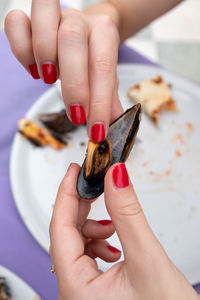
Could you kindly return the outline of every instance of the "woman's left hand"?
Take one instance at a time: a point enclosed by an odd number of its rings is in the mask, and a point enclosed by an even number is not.
[[[107,209],[112,219],[113,224],[107,221],[103,221],[86,220],[90,209],[90,203],[78,197],[76,189],[77,178],[80,166],[72,164],[69,169],[59,189],[50,227],[51,246],[50,251],[53,263],[55,267],[58,286],[58,300],[69,300],[149,300],[199,300],[199,297],[181,273],[170,260],[167,256],[164,250],[150,228],[145,217],[127,173],[125,165],[122,163],[111,166],[105,177],[104,184],[105,200]],[[94,258],[99,257],[105,261],[110,262],[115,262],[120,258],[121,252],[104,241],[114,233],[115,227],[123,249],[125,260],[116,264],[104,273],[99,270]]]

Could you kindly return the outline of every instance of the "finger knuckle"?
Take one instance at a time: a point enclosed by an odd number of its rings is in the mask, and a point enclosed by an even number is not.
[[[76,82],[66,82],[64,86],[63,94],[65,98],[69,101],[74,100],[72,99],[76,100],[78,98],[80,102],[85,101],[87,101],[89,97],[89,93],[88,86],[87,82],[78,82],[74,81]]]
[[[107,73],[105,74],[113,72],[113,65],[109,58],[108,58],[105,56],[102,57],[100,57],[94,60],[93,61],[91,64],[91,68],[93,72],[98,73],[104,73],[102,74]]]
[[[84,81],[73,81],[69,82],[66,82],[65,87],[68,89],[73,90],[77,90],[75,91],[85,89],[85,87],[87,83]]]
[[[120,40],[118,31],[114,23],[113,22],[111,17],[107,15],[102,15],[101,17],[100,15],[98,22],[97,21],[96,25],[99,29],[100,25],[105,31],[108,37],[109,36],[112,40],[114,42],[119,42]]]
[[[125,215],[125,217],[130,216],[137,216],[141,214],[142,214],[142,209],[139,203],[136,201],[131,200],[131,201],[127,203],[120,206],[119,209],[119,215],[124,217]]]
[[[108,111],[109,102],[105,96],[106,95],[94,95],[92,99],[92,103],[90,105],[91,109],[93,109],[95,111],[99,111],[99,108],[103,113],[104,111],[104,116],[106,116],[106,111]]]
[[[107,15],[103,15],[99,16],[99,22],[102,24],[100,25],[107,27],[105,28],[111,27],[115,26],[114,25],[111,17]]]
[[[8,25],[16,24],[16,21],[17,23],[20,19],[24,17],[24,13],[20,10],[16,9],[12,10],[7,14],[5,21],[5,25],[7,26]]]
[[[65,15],[69,16],[76,17],[81,15],[81,11],[77,10],[79,9],[72,8],[68,8],[64,11],[65,13]]]
[[[65,23],[60,27],[58,37],[59,41],[65,41],[69,43],[81,43],[85,37],[85,31],[83,27],[81,24],[73,23],[74,24]]]

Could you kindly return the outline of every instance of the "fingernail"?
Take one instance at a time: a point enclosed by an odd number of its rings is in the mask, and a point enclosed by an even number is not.
[[[107,247],[111,252],[116,253],[120,253],[122,252],[118,249],[112,246],[108,245]]]
[[[36,63],[29,65],[28,67],[33,78],[36,79],[40,79],[40,75],[39,75]]]
[[[80,105],[74,105],[70,106],[70,115],[72,123],[74,123],[76,125],[80,125],[85,123],[86,121],[86,116],[84,108]]]
[[[124,163],[122,163],[115,166],[115,168],[113,170],[113,179],[114,183],[117,188],[124,188],[129,186],[129,177],[127,172],[126,167]]]
[[[56,82],[57,78],[55,65],[54,65],[50,63],[44,63],[42,66],[42,71],[44,82],[48,84],[52,84]]]
[[[105,137],[105,127],[103,123],[97,123],[93,125],[91,129],[91,140],[94,142],[100,142],[104,141]]]
[[[100,220],[96,222],[100,224],[102,224],[100,225],[106,226],[112,223],[112,221],[110,220]]]

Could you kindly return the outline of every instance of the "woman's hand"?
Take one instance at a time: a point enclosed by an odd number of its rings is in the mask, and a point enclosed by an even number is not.
[[[74,9],[66,9],[61,11],[59,0],[32,0],[31,20],[24,12],[17,10],[11,11],[7,16],[5,22],[5,31],[9,40],[11,48],[15,56],[30,74],[36,79],[42,78],[46,84],[53,84],[59,76],[61,80],[62,92],[68,116],[74,124],[79,125],[84,124],[87,118],[87,124],[88,136],[95,142],[99,142],[104,140],[107,133],[110,122],[117,117],[122,111],[120,103],[117,94],[117,80],[116,69],[118,53],[119,37],[117,25],[118,21],[117,13],[111,5],[105,3],[103,11],[112,11],[113,18],[105,14],[88,13],[83,13]]]
[[[167,256],[164,250],[152,232],[147,222],[127,173],[126,168],[124,164],[118,164],[111,167],[107,173],[105,179],[105,201],[107,209],[112,219],[112,223],[104,221],[104,223],[86,219],[90,209],[90,203],[78,198],[76,190],[76,184],[79,166],[72,163],[59,189],[51,223],[50,228],[51,247],[50,251],[53,263],[55,267],[58,285],[58,299],[63,300],[67,299],[74,300],[159,300],[197,300],[199,297],[184,277],[173,264]],[[125,260],[116,264],[104,273],[98,269],[97,265],[94,258],[99,257],[104,260],[110,262],[117,261],[120,257],[120,251],[108,244],[105,240],[114,233],[115,229],[121,242],[124,254]]]

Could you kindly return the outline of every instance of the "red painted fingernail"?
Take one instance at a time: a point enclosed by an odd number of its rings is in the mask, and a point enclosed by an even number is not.
[[[55,65],[54,65],[50,63],[44,63],[42,66],[42,71],[44,82],[48,84],[52,84],[56,82],[57,78],[56,69]]]
[[[113,179],[114,183],[117,188],[124,188],[129,186],[129,177],[127,172],[126,167],[124,163],[122,163],[115,166],[115,168],[113,170]]]
[[[113,222],[110,220],[100,220],[96,222],[98,223],[105,226],[110,224]]]
[[[40,75],[39,75],[36,63],[29,65],[28,67],[33,78],[36,79],[40,79]]]
[[[100,142],[104,141],[105,137],[105,127],[103,123],[97,123],[93,125],[91,129],[91,140],[94,142]]]
[[[122,252],[118,249],[112,246],[108,245],[107,247],[111,252],[116,253],[120,253]]]
[[[84,108],[80,105],[74,105],[70,106],[70,115],[72,123],[74,123],[76,125],[80,125],[85,123],[86,121],[86,116]]]

